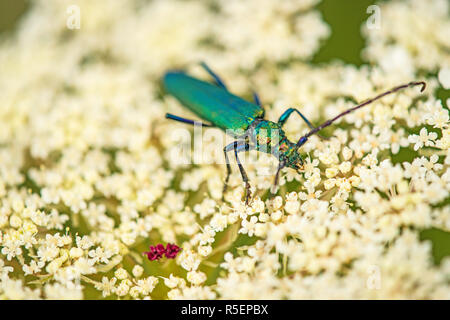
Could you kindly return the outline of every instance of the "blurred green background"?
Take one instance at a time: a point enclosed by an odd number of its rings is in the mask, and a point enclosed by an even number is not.
[[[377,3],[373,0],[324,0],[316,6],[321,12],[324,20],[330,25],[332,32],[331,36],[327,39],[321,48],[312,59],[311,63],[316,64],[322,64],[337,60],[354,65],[359,66],[365,63],[362,59],[360,54],[365,45],[365,41],[360,33],[361,25],[370,15],[366,12],[368,6]],[[9,37],[13,35],[21,19],[30,7],[30,1],[22,0],[0,0],[0,38]],[[433,252],[435,263],[440,263],[443,257],[450,255],[450,233],[433,228],[421,231],[421,239],[426,240],[431,240],[433,244]],[[442,100],[444,105],[450,96],[450,90],[438,89],[437,96]],[[449,205],[450,201],[446,201],[443,205]],[[405,155],[406,159],[409,155]]]

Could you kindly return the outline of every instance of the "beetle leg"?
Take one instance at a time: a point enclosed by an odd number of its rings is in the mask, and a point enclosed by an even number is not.
[[[169,119],[185,123],[193,125],[200,125],[206,127],[214,127],[213,125],[204,123],[199,121],[192,120],[184,118],[168,113],[166,113],[166,118]]]
[[[315,129],[315,128],[307,118],[298,110],[294,108],[289,108],[281,115],[278,121],[278,125],[279,123],[282,127],[283,126],[293,112],[297,112],[300,116],[311,129]],[[330,138],[318,134],[319,137],[326,140]]]
[[[223,149],[225,157],[227,169],[227,173],[225,181],[223,188],[223,192],[222,194],[224,197],[225,192],[226,192],[228,185],[229,178],[231,174],[231,167],[227,153],[227,152],[232,149],[228,149],[231,144],[229,145],[228,145]]]
[[[245,201],[246,205],[248,205],[250,197],[251,197],[251,193],[249,180],[244,168],[240,161],[238,156],[238,152],[245,151],[247,151],[248,144],[243,146],[245,147],[241,150],[238,149],[237,143],[235,143],[234,148],[235,157],[241,174],[243,180],[245,184],[246,191],[245,196]]]
[[[229,151],[234,150],[236,160],[243,180],[245,184],[246,192],[246,198],[245,202],[248,204],[251,194],[249,180],[244,168],[239,159],[238,154],[240,152],[248,151],[254,149],[253,147],[249,145],[246,141],[235,141],[226,146],[223,150],[224,150],[227,168],[227,174],[223,191],[225,194],[227,187],[228,183],[231,172],[231,167],[227,153]]]
[[[217,85],[222,88],[228,91],[228,90],[225,84],[222,80],[216,73],[212,71],[208,65],[204,62],[201,62],[200,65],[214,78],[216,85]]]
[[[255,104],[259,106],[260,107],[262,107],[261,102],[261,101],[258,94],[254,91],[253,92],[253,97]]]
[[[271,192],[273,194],[275,194],[276,190],[277,185],[278,187],[279,177],[280,171],[285,167],[285,163],[284,162],[280,162],[275,176],[274,181]]]

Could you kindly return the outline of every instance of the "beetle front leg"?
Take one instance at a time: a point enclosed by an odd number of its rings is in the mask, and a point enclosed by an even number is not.
[[[298,110],[294,108],[289,108],[281,115],[278,121],[278,125],[279,123],[282,127],[284,125],[292,113],[295,112],[298,114],[311,129],[315,129],[315,128],[307,118]],[[329,140],[329,138],[319,134],[318,135],[321,139],[328,140]]]
[[[238,154],[240,152],[248,151],[253,149],[253,147],[249,145],[246,141],[236,141],[231,143],[224,148],[224,152],[227,166],[227,174],[223,191],[225,193],[228,183],[231,172],[231,167],[227,153],[229,151],[234,150],[236,161],[238,165],[242,178],[245,184],[246,192],[246,199],[245,201],[247,205],[251,196],[250,185],[248,177],[242,164],[239,159]]]
[[[229,178],[231,174],[231,167],[227,153],[227,152],[231,150],[229,148],[231,144],[229,145],[228,145],[223,149],[226,163],[227,171],[225,182],[223,187],[222,200],[227,189],[228,185]]]
[[[235,144],[234,149],[235,157],[243,180],[245,184],[246,191],[245,196],[245,204],[248,205],[250,197],[251,197],[251,193],[249,180],[245,170],[239,159],[238,154],[238,152],[245,151],[249,150],[248,149],[248,144],[245,146],[243,147],[246,149],[242,150],[238,150],[237,144]]]
[[[274,182],[270,191],[271,191],[271,194],[275,194],[277,186],[278,186],[279,178],[280,171],[285,167],[285,163],[284,162],[280,162],[277,170],[275,175]]]

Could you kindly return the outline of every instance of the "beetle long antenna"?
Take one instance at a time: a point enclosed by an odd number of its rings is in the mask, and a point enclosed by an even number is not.
[[[301,146],[302,144],[306,142],[307,138],[317,133],[317,132],[330,125],[338,119],[344,116],[373,102],[385,96],[396,92],[403,89],[414,86],[421,85],[422,87],[420,90],[422,93],[425,89],[426,83],[422,81],[417,82],[413,82],[395,87],[390,90],[383,93],[360,104],[341,113],[333,118],[326,121],[317,127],[313,129],[305,135],[299,139],[297,143],[297,147]]]

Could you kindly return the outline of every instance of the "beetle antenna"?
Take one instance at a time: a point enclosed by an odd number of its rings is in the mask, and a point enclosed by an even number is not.
[[[417,82],[413,82],[395,87],[390,90],[383,93],[360,104],[341,113],[333,118],[326,121],[317,127],[313,129],[305,135],[299,139],[297,143],[297,147],[301,146],[302,144],[306,142],[307,138],[317,133],[317,132],[330,125],[338,119],[344,116],[373,102],[385,96],[396,92],[403,89],[414,86],[420,85],[422,86],[420,90],[422,93],[425,89],[426,83],[422,81]]]

